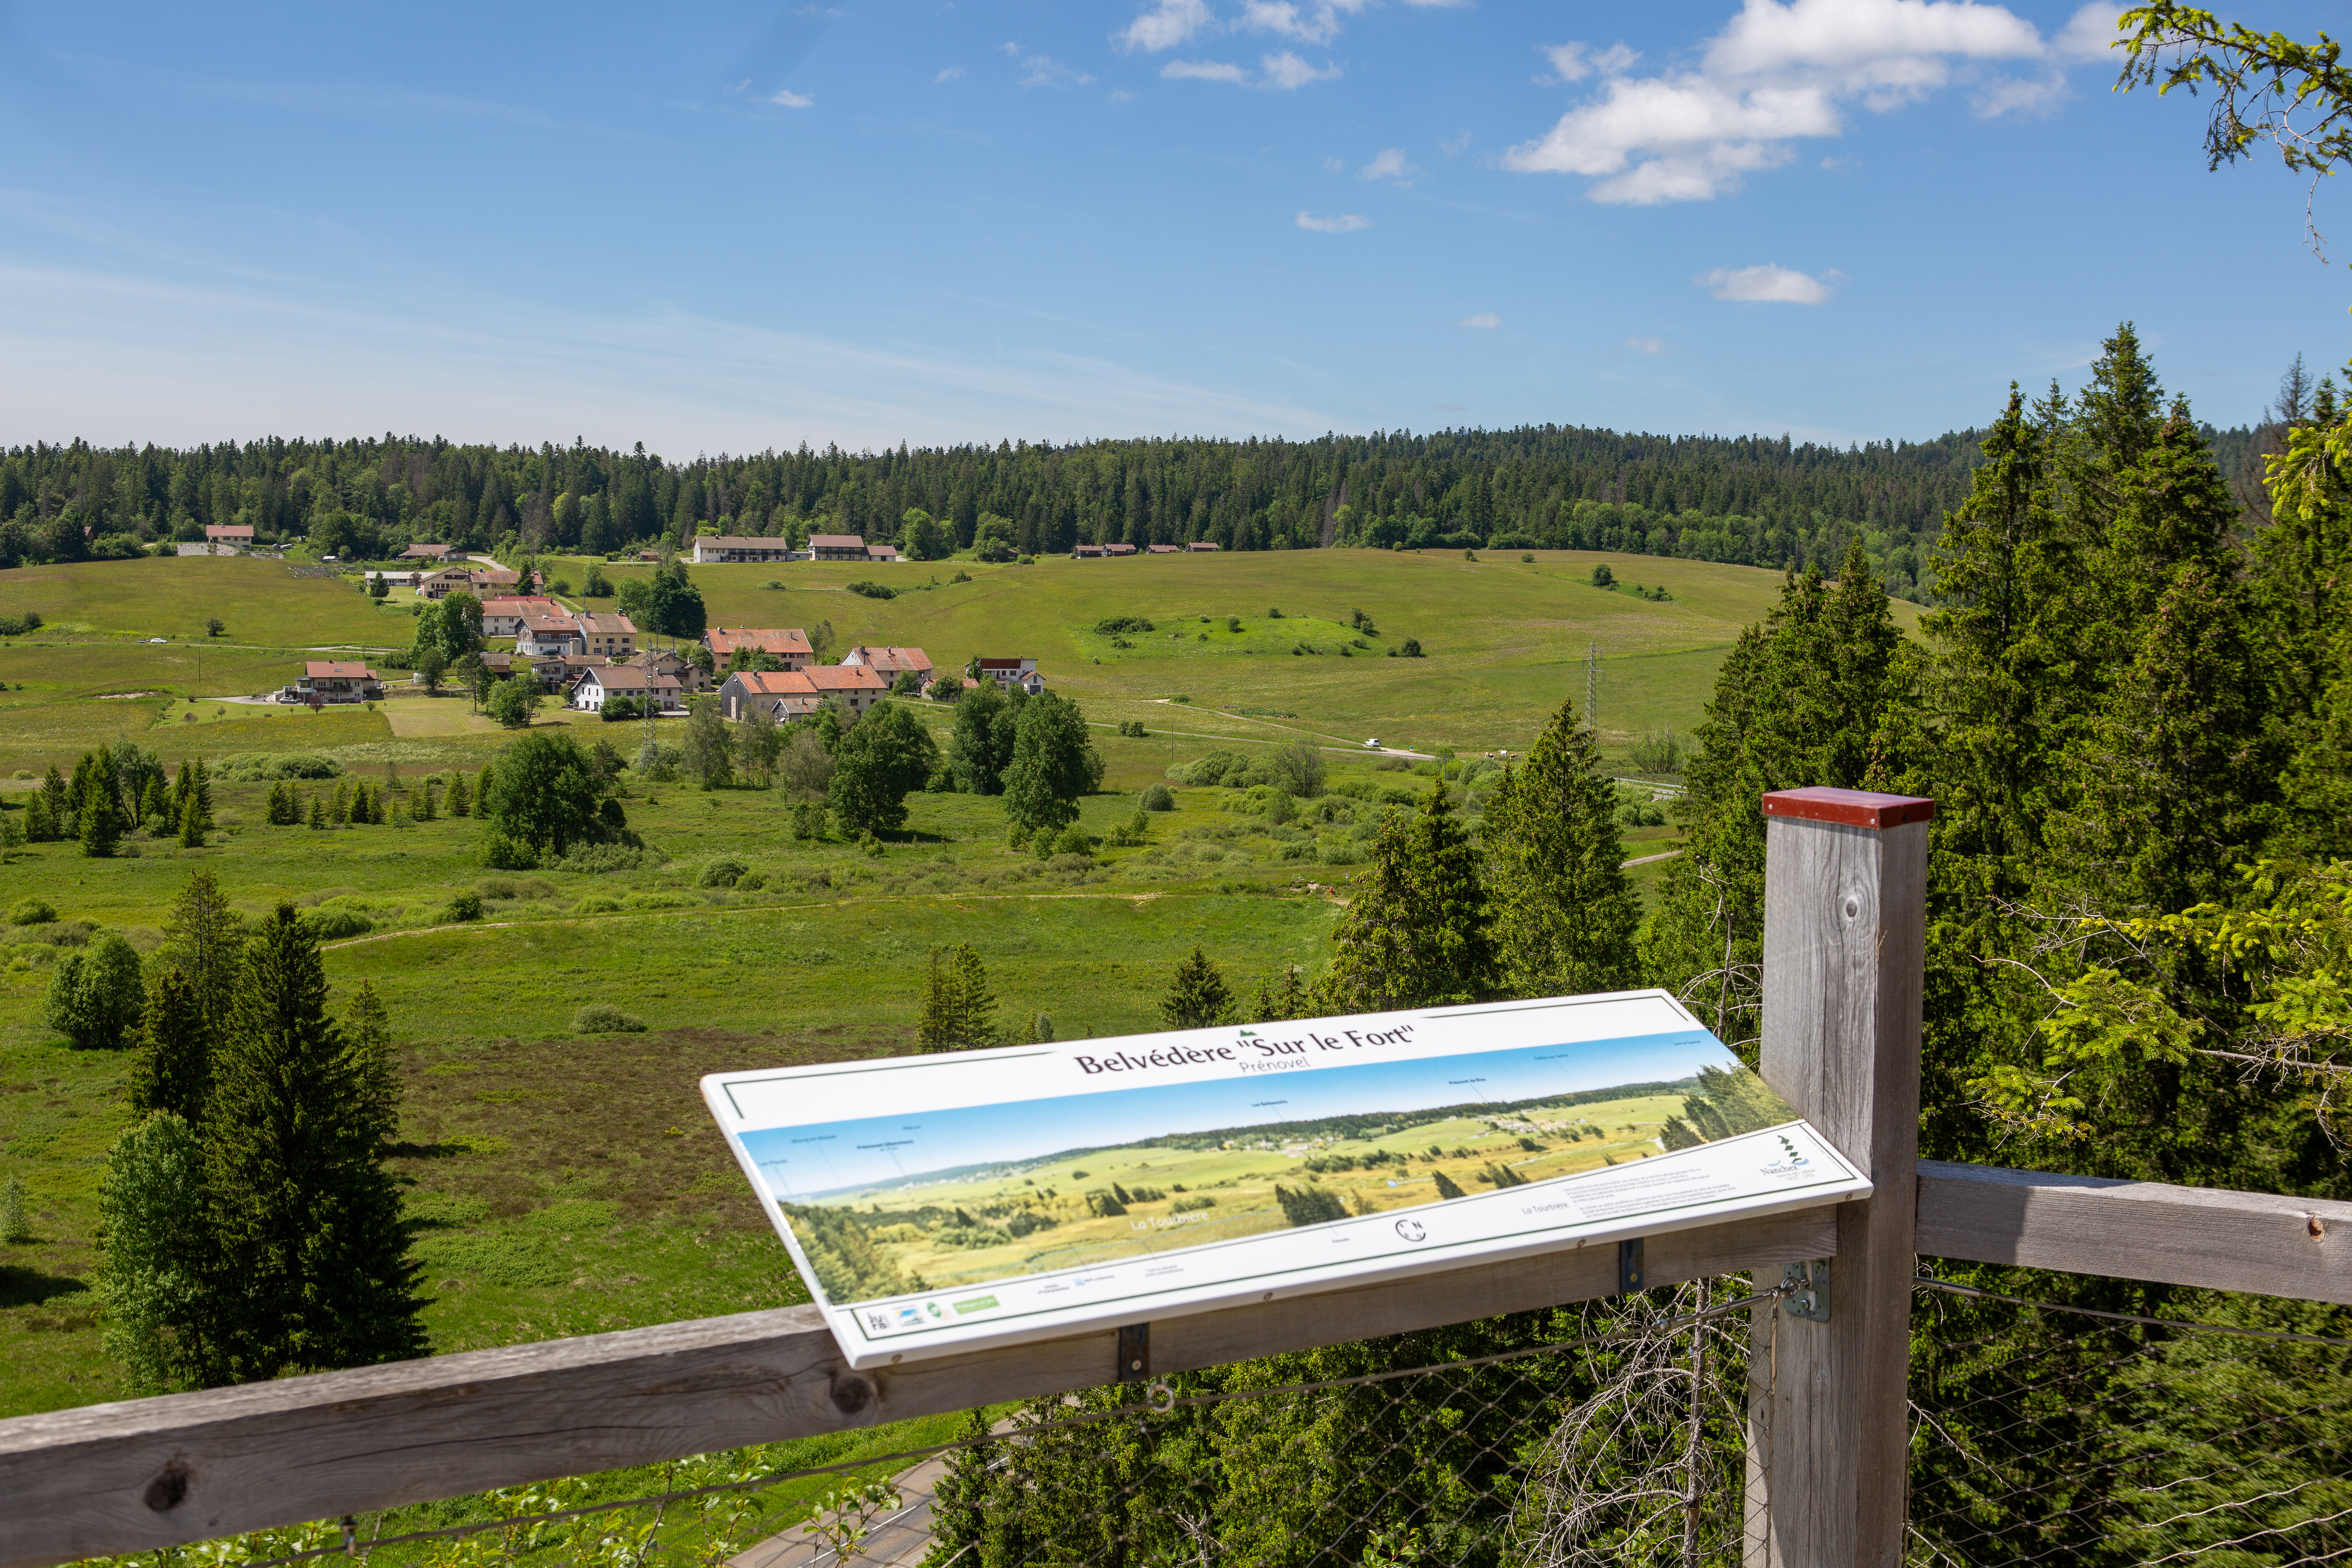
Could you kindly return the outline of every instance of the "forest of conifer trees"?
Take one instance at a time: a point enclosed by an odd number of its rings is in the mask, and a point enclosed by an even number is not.
[[[306,535],[320,554],[382,559],[415,542],[604,554],[705,531],[804,539],[810,531],[839,531],[943,552],[993,544],[1008,554],[1064,553],[1077,542],[1213,541],[1226,550],[1320,548],[1585,548],[1782,568],[1833,567],[1858,541],[1891,594],[1922,599],[1933,589],[1932,552],[1942,514],[1966,496],[1979,433],[1839,447],[1762,437],[1673,437],[1541,425],[1504,431],[1390,432],[1307,440],[1131,439],[850,453],[833,447],[670,463],[653,454],[583,446],[503,448],[414,437],[227,442],[182,450],[38,444],[0,457],[0,565],[129,556],[165,542],[202,540],[205,525],[249,524],[263,542]],[[2205,430],[2232,474],[2260,433]],[[941,525],[916,534],[915,513]]]

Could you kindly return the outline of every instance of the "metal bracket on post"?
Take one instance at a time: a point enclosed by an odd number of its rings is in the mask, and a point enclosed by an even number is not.
[[[1644,1264],[1644,1239],[1638,1237],[1622,1240],[1619,1245],[1619,1294],[1630,1294],[1644,1289],[1646,1277]]]
[[[1782,1306],[1791,1316],[1812,1321],[1826,1323],[1831,1321],[1831,1259],[1818,1259],[1785,1265],[1783,1285],[1796,1288],[1783,1299]]]
[[[1137,1384],[1150,1382],[1150,1324],[1146,1322],[1118,1327],[1117,1331],[1116,1374],[1118,1383]]]

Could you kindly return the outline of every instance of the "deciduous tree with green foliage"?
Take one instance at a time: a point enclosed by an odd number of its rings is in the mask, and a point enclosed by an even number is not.
[[[959,793],[987,795],[1003,793],[1003,773],[1011,762],[1018,706],[1027,700],[1025,692],[1009,700],[994,680],[981,679],[957,701],[948,766]]]
[[[77,1049],[114,1049],[130,1043],[141,1015],[144,998],[139,955],[121,936],[110,933],[95,942],[86,952],[67,951],[58,958],[45,1001],[44,1021],[68,1037]]]
[[[205,1177],[205,1141],[193,1125],[170,1110],[157,1110],[135,1121],[110,1151],[99,1194],[102,1260],[98,1294],[104,1308],[105,1347],[123,1366],[132,1390],[142,1395],[203,1387],[227,1381],[216,1314],[222,1293]]]
[[[1093,746],[1083,715],[1076,704],[1048,690],[1020,703],[1015,718],[1012,757],[1003,774],[1006,811],[1019,843],[1041,834],[1057,834],[1077,819],[1079,799],[1099,787],[1105,763]]]
[[[536,854],[544,850],[562,857],[574,846],[602,841],[604,831],[598,814],[599,796],[589,756],[569,733],[551,731],[523,736],[501,750],[494,768],[485,768],[481,795],[475,807],[496,831]]]
[[[913,712],[898,703],[884,700],[878,701],[842,735],[833,757],[835,766],[826,793],[830,808],[845,835],[895,833],[903,827],[907,817],[906,795],[921,789],[938,764],[938,749],[928,729]]]

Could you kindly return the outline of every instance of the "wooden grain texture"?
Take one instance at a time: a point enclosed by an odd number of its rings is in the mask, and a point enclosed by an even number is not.
[[[1827,1324],[1759,1310],[1751,1369],[1748,1562],[1766,1568],[1898,1568],[1903,1554],[1906,1492],[1907,1331],[1912,1279],[1927,824],[1922,819],[1878,829],[1779,815],[1768,826],[1760,1069],[1765,1079],[1873,1180],[1873,1198],[1841,1207]]]
[[[569,1475],[643,1464],[1106,1384],[1113,1379],[1114,1331],[858,1373],[845,1366],[817,1310],[804,1306],[92,1407],[0,1421],[0,1568],[34,1568],[90,1555],[110,1555]],[[1187,1370],[1614,1294],[1618,1288],[1615,1242],[1314,1295],[1279,1292],[1265,1302],[1153,1324],[1154,1370]],[[1834,1210],[1816,1209],[1655,1235],[1647,1240],[1647,1269],[1656,1284],[1756,1268],[1775,1279],[1782,1262],[1823,1255],[1837,1246]]]
[[[1916,1250],[1926,1256],[2352,1304],[2352,1203],[1923,1162],[1919,1163]]]

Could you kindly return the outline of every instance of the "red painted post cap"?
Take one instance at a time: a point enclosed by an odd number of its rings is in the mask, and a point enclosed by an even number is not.
[[[1932,819],[1936,807],[1932,799],[1822,786],[1772,792],[1762,796],[1762,812],[1766,816],[1881,829]]]

